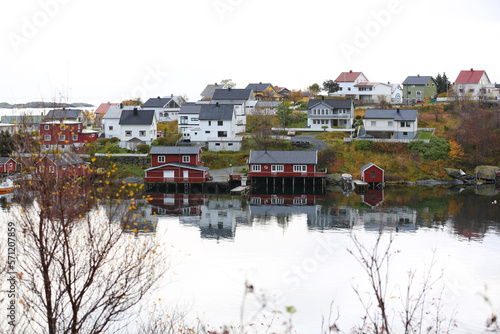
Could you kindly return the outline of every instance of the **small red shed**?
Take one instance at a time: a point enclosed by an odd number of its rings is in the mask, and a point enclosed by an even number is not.
[[[368,183],[375,184],[380,184],[384,183],[384,170],[378,166],[372,163],[369,163],[359,169],[361,170],[361,180]]]
[[[17,163],[15,160],[9,157],[0,157],[0,173],[5,173],[5,174],[14,172],[16,171]]]

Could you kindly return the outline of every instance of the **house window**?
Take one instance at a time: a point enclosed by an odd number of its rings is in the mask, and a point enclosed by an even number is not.
[[[49,173],[54,173],[54,166],[49,166]]]
[[[393,121],[388,121],[388,126],[391,127],[393,126]]]
[[[228,143],[228,146],[233,146],[233,143]]]
[[[142,130],[139,131],[139,136],[141,137],[145,137],[146,135],[146,131]]]
[[[9,163],[9,167],[12,168],[13,167],[13,163]]]
[[[410,127],[410,122],[401,122],[401,127]]]
[[[180,124],[188,124],[188,117],[186,116],[181,116],[180,119]]]
[[[77,141],[78,139],[78,135],[73,135],[72,137],[73,141]]]
[[[376,171],[371,171],[371,177],[372,179],[376,177]]]
[[[218,131],[218,137],[227,137],[227,131]]]
[[[65,141],[66,139],[65,140],[65,135],[59,135],[59,141]]]
[[[351,91],[351,87],[348,87],[348,91]]]
[[[218,121],[218,126],[223,126],[223,121]]]
[[[409,91],[408,90],[407,95],[411,95],[411,91]]]
[[[376,121],[371,121],[371,126],[376,126]]]
[[[408,132],[403,132],[403,136],[408,136]]]
[[[127,137],[131,137],[132,135],[132,130],[126,130],[125,133],[126,138]]]
[[[208,130],[204,132],[207,134],[210,134],[210,131]]]
[[[191,118],[191,121],[194,122],[198,122],[199,120],[199,118]]]
[[[165,156],[158,156],[158,163],[165,163]]]
[[[51,135],[44,135],[44,141],[50,141],[51,139]]]
[[[435,84],[433,82],[432,87],[435,87]]]
[[[211,126],[211,121],[208,121],[208,125]]]
[[[252,172],[261,172],[261,165],[252,165]]]
[[[421,91],[416,91],[416,95],[419,96],[421,96]]]
[[[182,162],[185,163],[189,163],[190,161],[190,156],[186,155],[188,156],[182,156]]]
[[[44,129],[47,130],[49,130],[50,126],[48,125],[44,125]]]
[[[293,167],[293,171],[296,172],[306,172],[307,170],[307,166],[305,165],[294,165]]]
[[[66,128],[66,126],[64,125],[60,125],[60,129],[63,130],[67,129]]]
[[[222,144],[219,143],[215,143],[215,146],[220,146]]]
[[[428,88],[430,86],[428,82],[427,85]]]
[[[274,172],[283,172],[284,170],[284,166],[282,165],[271,165],[271,171]]]
[[[111,132],[113,130],[113,126],[109,126],[108,128]]]

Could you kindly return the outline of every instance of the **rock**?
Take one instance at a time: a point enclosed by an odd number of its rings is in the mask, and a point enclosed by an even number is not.
[[[475,169],[475,174],[474,174],[476,179],[481,180],[492,182],[494,182],[496,177],[496,172],[500,170],[500,168],[496,166],[477,166]]]

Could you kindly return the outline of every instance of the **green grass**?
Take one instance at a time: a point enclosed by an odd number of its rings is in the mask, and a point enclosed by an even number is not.
[[[424,140],[430,140],[431,136],[432,136],[432,132],[428,131],[424,131],[426,132],[419,132],[419,138],[417,139]]]

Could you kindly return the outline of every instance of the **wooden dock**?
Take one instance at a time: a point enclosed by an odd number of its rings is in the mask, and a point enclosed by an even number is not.
[[[230,194],[233,195],[239,195],[243,196],[244,195],[248,192],[249,188],[246,186],[239,186],[230,190]]]

